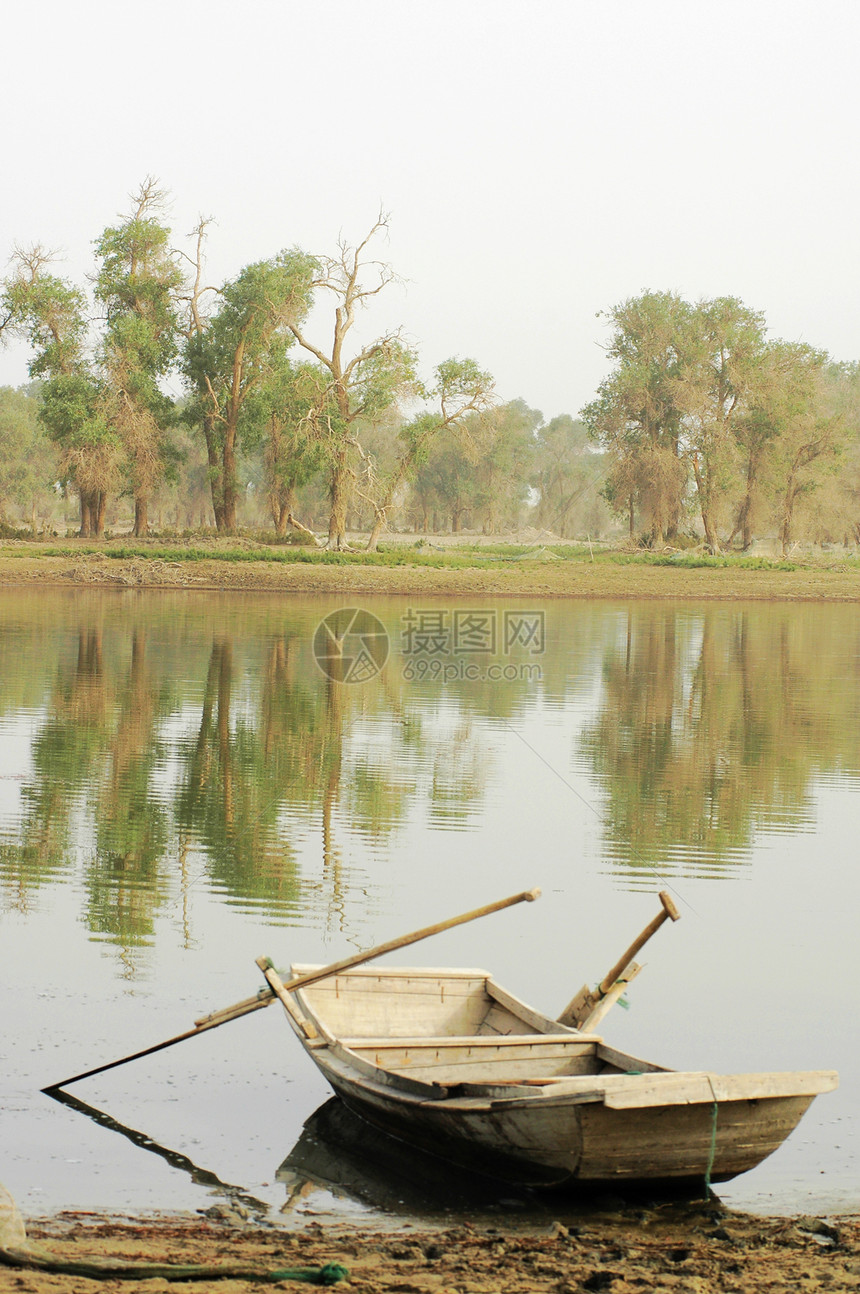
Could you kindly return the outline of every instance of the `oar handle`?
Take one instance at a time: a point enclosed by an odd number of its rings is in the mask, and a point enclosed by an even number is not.
[[[659,893],[662,909],[646,927],[607,974],[598,986],[597,993],[602,996],[609,992],[629,964],[644,945],[668,918],[674,922],[680,919],[680,914],[668,893],[664,891]]]
[[[284,989],[291,992],[391,952],[452,928],[525,901],[531,902],[540,897],[540,889],[536,888],[516,894],[504,899],[399,937],[310,972],[297,976],[283,984]],[[269,967],[272,963],[269,959],[261,958],[257,963],[265,962]]]

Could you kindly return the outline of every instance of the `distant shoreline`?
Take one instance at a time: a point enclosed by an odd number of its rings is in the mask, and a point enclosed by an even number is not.
[[[401,547],[378,557],[358,553],[343,559],[337,555],[280,548],[267,549],[251,540],[213,540],[204,545],[192,541],[120,541],[98,545],[78,540],[44,542],[11,541],[0,545],[0,586],[176,589],[364,596],[529,597],[533,598],[860,602],[860,564],[854,559],[825,563],[743,565],[730,559],[725,565],[650,564],[647,555],[598,553],[596,559],[587,552],[560,557],[548,548],[499,547],[491,551],[451,546],[430,551]]]

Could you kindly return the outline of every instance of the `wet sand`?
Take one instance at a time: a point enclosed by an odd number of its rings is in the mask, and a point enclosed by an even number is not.
[[[62,1260],[198,1264],[247,1268],[246,1275],[220,1280],[215,1273],[190,1285],[163,1275],[125,1279],[0,1267],[0,1294],[85,1294],[90,1290],[145,1290],[217,1289],[222,1294],[240,1294],[271,1286],[265,1273],[337,1263],[348,1269],[349,1276],[333,1288],[378,1294],[571,1294],[575,1291],[608,1291],[619,1294],[657,1290],[738,1292],[844,1290],[860,1288],[860,1219],[770,1218],[733,1213],[714,1202],[619,1208],[589,1215],[582,1225],[568,1229],[555,1222],[538,1233],[464,1226],[435,1232],[402,1226],[395,1234],[312,1225],[300,1234],[249,1227],[211,1218],[111,1219],[90,1214],[68,1214],[28,1225],[29,1244]],[[285,1279],[280,1289],[312,1287]]]

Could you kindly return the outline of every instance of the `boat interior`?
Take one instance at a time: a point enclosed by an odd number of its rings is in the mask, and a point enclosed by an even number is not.
[[[327,1037],[335,1040],[364,1062],[390,1073],[420,1081],[445,1084],[468,1083],[552,1083],[566,1077],[657,1071],[657,1067],[607,1047],[601,1036],[577,1032],[530,1008],[496,984],[489,972],[482,970],[381,970],[359,967],[298,991],[297,1002]],[[303,974],[315,968],[294,965],[293,974]]]

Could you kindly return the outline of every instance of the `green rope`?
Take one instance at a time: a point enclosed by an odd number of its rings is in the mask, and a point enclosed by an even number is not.
[[[268,1274],[267,1279],[272,1281],[295,1280],[324,1285],[331,1285],[348,1278],[349,1272],[347,1268],[337,1263],[329,1263],[318,1269],[287,1270]]]
[[[709,1152],[707,1164],[705,1172],[705,1182],[706,1194],[710,1196],[711,1190],[711,1175],[714,1164],[716,1152],[718,1109],[718,1103],[715,1096],[712,1109],[711,1136]],[[711,1089],[713,1093],[713,1086],[711,1083]]]
[[[315,1268],[286,1269],[266,1272],[238,1267],[193,1265],[113,1263],[109,1260],[92,1262],[55,1259],[24,1249],[0,1248],[0,1261],[10,1266],[95,1278],[144,1280],[159,1278],[170,1281],[190,1281],[228,1279],[275,1283],[287,1280],[330,1286],[348,1277],[348,1269],[334,1262]]]

